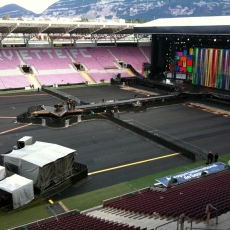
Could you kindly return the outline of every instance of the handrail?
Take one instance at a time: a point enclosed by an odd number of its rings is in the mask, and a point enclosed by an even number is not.
[[[179,220],[180,218],[176,219],[175,219],[168,222],[164,224],[158,226],[154,229],[156,230],[160,227],[167,225],[171,223]]]
[[[182,218],[180,217],[176,219],[175,219],[163,224],[156,227],[155,230],[157,230],[159,228],[169,224],[173,222],[177,221],[177,230],[178,230],[179,220]],[[186,216],[183,216],[190,221],[191,221],[191,229],[192,227],[192,219]]]
[[[215,211],[216,209],[216,224],[218,224],[218,209],[212,205],[212,207]]]

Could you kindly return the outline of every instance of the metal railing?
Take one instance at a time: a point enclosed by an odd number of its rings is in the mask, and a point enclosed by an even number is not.
[[[174,222],[177,222],[177,226],[176,230],[179,230],[180,219],[181,221],[182,217],[181,217],[178,218],[173,220],[172,220],[164,224],[160,225],[155,228],[155,230],[159,229],[159,228],[170,224]],[[185,219],[189,221],[191,225],[190,228],[192,228],[192,219],[186,216],[184,216]]]
[[[67,99],[71,99],[77,102],[77,105],[81,105],[81,100],[78,98],[72,95],[66,93],[62,91],[50,88],[42,88],[42,92],[43,91],[49,94],[57,97],[61,99],[62,100],[66,101]]]

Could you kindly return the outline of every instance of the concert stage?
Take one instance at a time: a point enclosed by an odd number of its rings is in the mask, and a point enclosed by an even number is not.
[[[230,46],[229,33],[229,25],[225,23],[230,17],[228,16],[220,16],[218,17],[198,17],[176,18],[159,19],[143,24],[134,27],[134,34],[151,34],[151,61],[150,70],[152,77],[163,76],[171,79],[190,80],[193,85],[204,86],[224,90],[230,90],[230,70],[229,66],[230,60],[229,50]]]
[[[38,117],[43,116],[48,116],[53,115],[57,117],[63,117],[65,115],[76,115],[80,114],[85,110],[80,109],[76,109],[68,110],[67,106],[60,107],[59,109],[58,109],[53,106],[42,106],[42,110],[39,110],[31,112],[31,115],[38,116]]]

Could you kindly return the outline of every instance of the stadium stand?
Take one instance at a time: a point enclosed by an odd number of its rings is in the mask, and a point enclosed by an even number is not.
[[[2,83],[2,84],[0,83],[0,88],[3,87],[5,87],[1,89],[12,89],[25,87],[30,85],[29,81],[27,79],[24,75],[15,75],[11,76],[0,76],[0,80]]]
[[[108,50],[109,49],[105,48],[101,47],[103,48],[89,48],[89,51],[95,58],[100,64],[103,68],[107,69],[108,68],[117,68],[115,69],[119,68],[114,64],[115,59],[112,55]]]
[[[91,73],[90,71],[89,75],[94,79],[94,81],[98,83],[102,81],[100,80],[109,81],[110,81],[111,77],[112,79],[112,74],[106,73],[107,72],[103,73],[98,72],[94,73]]]
[[[73,84],[82,83],[86,80],[76,71],[70,67],[72,61],[65,49],[31,49],[29,50],[20,50],[18,51],[23,61],[27,64],[31,65],[35,67],[38,73],[36,76],[41,85],[47,85],[45,86],[56,84]]]
[[[136,69],[140,71],[141,70],[142,62],[146,62],[146,59],[138,47],[122,47],[106,48],[102,47],[100,48],[88,48],[66,49],[33,49],[5,50],[0,51],[0,61],[1,65],[0,76],[0,89],[23,88],[31,84],[27,77],[23,73],[19,66],[22,65],[29,65],[35,68],[36,72],[34,77],[36,78],[41,85],[49,86],[55,84],[61,85],[85,83],[86,79],[71,65],[75,61],[83,63],[90,77],[97,83],[101,82],[102,79],[107,82],[118,73],[121,73],[121,77],[129,77],[129,75],[124,69],[120,69],[115,63],[115,56],[121,60],[125,61],[130,64]],[[110,51],[110,49],[114,53],[114,57]]]
[[[27,50],[18,50],[18,52],[25,63],[30,65],[34,65],[36,69],[37,69],[39,73],[41,70],[45,70],[62,69],[70,69],[69,63],[70,65],[72,61],[64,49],[29,49]]]
[[[118,210],[123,210],[127,211],[151,216],[155,213],[160,216],[171,217],[179,217],[183,213],[190,218],[195,219],[204,219],[205,215],[205,211],[206,205],[210,203],[214,206],[218,204],[218,214],[220,215],[230,210],[229,188],[230,184],[230,176],[228,171],[223,173],[218,173],[217,175],[211,176],[201,179],[197,181],[191,182],[185,185],[181,185],[177,186],[172,189],[168,189],[165,191],[161,191],[152,189],[148,189],[139,193],[138,192],[126,197],[120,198],[114,201],[105,204],[104,207],[111,208]],[[212,219],[216,214],[216,212],[213,208],[211,215]]]
[[[37,222],[35,226],[31,226],[31,227],[27,226],[27,229],[32,230],[44,229],[45,230],[51,229],[55,230],[70,229],[79,229],[84,230],[88,229],[95,230],[129,230],[134,229],[132,230],[137,230],[141,229],[140,227],[130,226],[127,224],[123,224],[110,221],[106,221],[105,219],[101,219],[85,215],[86,214],[75,213],[73,213],[69,215],[61,218],[46,222],[45,223],[41,222],[41,223]]]
[[[76,49],[69,49],[68,51],[76,62],[79,62],[84,63],[84,64],[88,70],[92,71],[93,70],[104,70],[103,66],[100,64],[90,51],[90,49],[84,48],[80,48]]]
[[[150,59],[151,49],[152,48],[148,46],[144,46],[142,47],[141,48],[141,49],[144,53],[148,59]]]
[[[19,69],[20,61],[15,51],[13,50],[3,50],[1,51],[0,52],[0,67],[1,65],[0,74],[0,89],[20,88],[25,87],[30,85],[29,81],[27,79]]]
[[[113,53],[115,57],[121,61],[124,61],[131,65],[136,71],[141,72],[142,67],[142,63],[148,61],[139,48],[135,47],[117,47],[113,48],[114,47],[108,49]]]
[[[69,73],[67,74],[56,74],[42,75],[38,75],[36,76],[41,85],[49,86],[55,84],[61,85],[72,84],[76,84],[85,82],[85,80],[80,74],[76,73]]]

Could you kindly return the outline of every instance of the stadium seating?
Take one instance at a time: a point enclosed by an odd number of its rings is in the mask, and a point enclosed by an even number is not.
[[[22,88],[30,85],[29,81],[27,79],[24,75],[15,75],[13,76],[0,76],[0,80],[4,86],[5,87],[1,89],[5,89],[4,88],[6,89],[15,88]],[[1,83],[0,82],[0,87],[2,87]]]
[[[142,63],[147,61],[138,47],[114,47],[108,48],[103,47],[99,48],[87,48],[65,49],[30,49],[8,50],[0,50],[0,63],[1,67],[0,72],[0,89],[13,88],[22,88],[30,85],[30,83],[21,70],[17,67],[21,64],[27,64],[35,67],[37,71],[36,76],[41,85],[66,84],[74,84],[83,83],[87,80],[72,68],[70,64],[74,61],[83,63],[89,70],[88,74],[98,83],[103,79],[108,82],[114,75],[111,71],[118,68],[115,64],[115,56],[119,59],[125,61],[133,66],[136,70],[141,71]],[[121,77],[129,77],[129,75],[121,70]],[[113,56],[110,51],[115,55]]]
[[[114,56],[117,58],[121,61],[123,61],[127,62],[127,63],[132,65],[132,66],[136,71],[141,72],[142,68],[142,63],[144,62],[148,62],[148,61],[139,48],[135,47],[113,47],[108,49],[114,54]]]
[[[1,68],[0,69],[2,70],[15,69],[16,67],[16,66],[20,65],[20,61],[17,56],[15,51],[13,50],[1,50],[0,53],[0,64]]]
[[[80,62],[85,64],[84,65],[88,68],[86,69],[93,70],[104,70],[103,66],[99,63],[90,51],[90,49],[84,48],[80,48],[76,49],[69,49],[68,51],[76,62]]]
[[[85,80],[80,74],[76,73],[70,73],[66,74],[56,74],[42,75],[38,75],[36,76],[38,81],[39,81],[41,85],[48,86],[55,84],[61,85],[68,84],[73,84],[84,83],[85,81]]]
[[[210,203],[218,208],[219,215],[226,212],[230,210],[229,188],[230,186],[230,176],[229,172],[228,172],[212,178],[211,176],[200,180],[195,183],[190,183],[186,186],[179,186],[168,190],[164,192],[149,189],[141,193],[137,193],[112,202],[103,206],[142,214],[151,215],[155,213],[159,214],[160,216],[173,217],[178,217],[184,212],[188,217],[196,219],[203,219],[205,216],[205,211],[206,205]],[[216,214],[215,211],[213,208],[211,215],[213,218]]]
[[[1,79],[1,76],[0,79],[0,90],[5,89],[5,85],[3,83]]]
[[[115,59],[112,55],[108,50],[109,49],[105,48],[101,47],[103,48],[88,48],[89,53],[91,53],[100,64],[103,68],[118,68],[114,63]]]
[[[34,66],[38,72],[36,76],[41,85],[47,85],[45,86],[56,84],[76,84],[85,82],[85,79],[79,74],[72,69],[71,69],[70,65],[72,61],[68,53],[65,49],[32,49],[28,50],[20,50],[18,51],[21,57],[25,63]]]
[[[141,229],[140,227],[130,226],[126,224],[112,222],[110,221],[106,221],[106,220],[93,217],[82,214],[71,214],[71,215],[50,221],[49,221],[45,223],[37,223],[37,226],[31,227],[27,227],[27,229],[32,230],[39,230],[41,229],[46,230],[50,229],[55,230],[77,229],[82,230],[89,230],[87,229],[94,230],[136,230]]]
[[[72,61],[69,56],[64,49],[29,49],[25,50],[23,49],[18,51],[22,59],[26,64],[33,65],[38,71],[39,73],[39,70],[43,70],[62,69],[70,69],[69,65],[73,62]]]
[[[149,59],[152,59],[150,57],[151,51],[151,47],[149,46],[142,46],[141,48],[142,50]]]
[[[111,77],[112,79],[112,74],[108,73],[102,73],[98,72],[92,73],[90,72],[89,74],[94,81],[98,83],[101,82],[102,79],[104,79],[104,81],[110,81]]]
[[[4,50],[0,51],[0,89],[5,89],[22,88],[30,85],[29,81],[27,79],[19,69],[18,66],[20,65],[20,61],[15,51],[13,50]]]

